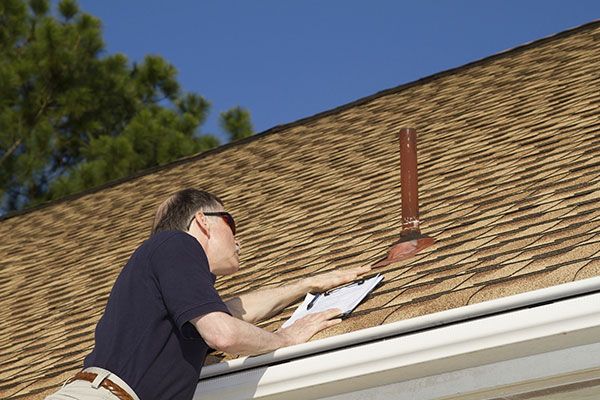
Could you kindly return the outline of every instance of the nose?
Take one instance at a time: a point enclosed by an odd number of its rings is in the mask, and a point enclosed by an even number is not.
[[[235,240],[236,253],[238,253],[239,254],[241,250],[241,246],[239,241],[240,240],[236,239]]]

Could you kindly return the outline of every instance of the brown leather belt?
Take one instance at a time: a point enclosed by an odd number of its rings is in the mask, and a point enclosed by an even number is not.
[[[101,382],[100,386],[108,390],[112,393],[118,398],[122,400],[134,400],[130,394],[108,378],[106,378]],[[81,380],[91,382],[93,382],[97,375],[96,373],[86,372],[81,371],[71,378],[67,380],[66,384],[70,383],[77,380]]]

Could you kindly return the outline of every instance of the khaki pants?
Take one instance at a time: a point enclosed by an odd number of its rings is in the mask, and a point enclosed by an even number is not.
[[[117,396],[107,389],[100,386],[104,379],[109,379],[128,393],[135,400],[140,400],[135,393],[127,384],[116,375],[104,369],[95,367],[85,368],[84,371],[98,374],[93,383],[82,380],[77,380],[64,385],[59,391],[45,398],[47,400],[119,400]]]

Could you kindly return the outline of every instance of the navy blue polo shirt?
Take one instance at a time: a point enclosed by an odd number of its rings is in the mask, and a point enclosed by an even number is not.
[[[133,254],[119,275],[110,294],[105,311],[96,328],[94,350],[85,358],[84,367],[94,366],[104,368],[116,374],[131,386],[141,400],[162,399],[191,399],[209,347],[188,320],[208,313],[218,311],[230,313],[214,288],[215,276],[210,272],[207,258],[201,246],[195,238],[185,232],[158,232],[141,245]]]

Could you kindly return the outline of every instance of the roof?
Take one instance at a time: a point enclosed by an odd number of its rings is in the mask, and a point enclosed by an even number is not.
[[[320,271],[370,264],[382,258],[400,233],[400,163],[396,134],[401,126],[415,126],[419,134],[419,184],[422,231],[438,240],[415,258],[384,267],[385,282],[345,321],[315,336],[322,338],[572,281],[600,275],[600,73],[600,22],[595,22],[467,65],[367,97],[356,102],[172,164],[91,191],[5,218],[0,226],[0,398],[43,398],[80,367],[83,358],[93,347],[93,332],[116,276],[134,249],[148,236],[156,206],[171,193],[185,187],[200,187],[218,194],[239,222],[239,238],[242,244],[242,269],[236,275],[217,280],[217,288],[225,295],[280,284]],[[260,326],[274,330],[292,313],[294,306]]]

